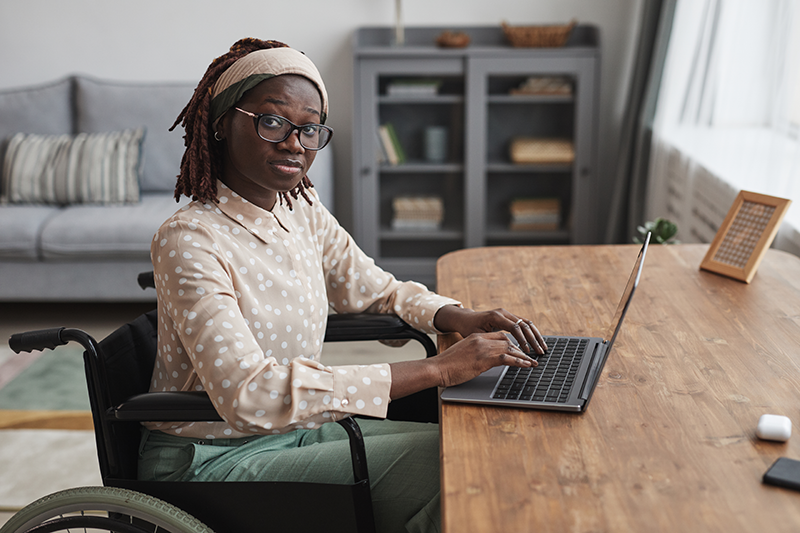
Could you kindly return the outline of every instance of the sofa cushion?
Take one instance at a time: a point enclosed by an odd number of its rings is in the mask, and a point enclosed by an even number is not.
[[[71,90],[72,86],[72,80],[68,78],[53,83],[9,90],[0,91],[0,161],[1,161],[9,138],[18,133],[59,134],[68,134],[73,133],[73,114]]]
[[[174,191],[177,176],[180,170],[180,162],[184,151],[183,130],[180,126],[170,133],[169,128],[192,96],[195,84],[179,83],[169,84],[121,83],[96,80],[81,76],[76,78],[75,106],[77,132],[105,132],[145,126],[147,133],[144,144],[142,177],[140,183],[142,192],[162,191],[169,192]]]
[[[59,212],[59,208],[48,206],[6,205],[0,208],[0,255],[1,260],[37,260],[39,256],[39,249],[38,245],[40,232],[46,221],[54,216]]]
[[[132,205],[102,206],[74,205],[63,209],[47,221],[41,233],[41,255],[46,260],[150,260],[150,246],[153,236],[160,225],[183,205],[189,202],[185,198],[180,204],[176,203],[171,193],[148,193],[141,195],[141,203]]]
[[[17,134],[10,140],[2,166],[3,183],[2,196],[15,203],[31,203],[64,205],[80,203],[93,204],[114,204],[138,202],[141,146],[145,131],[141,128],[137,130],[92,134],[59,135]]]

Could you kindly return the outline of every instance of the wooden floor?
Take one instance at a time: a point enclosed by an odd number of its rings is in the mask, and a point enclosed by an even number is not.
[[[23,410],[0,410],[0,430],[9,429],[52,429],[75,430],[93,430],[91,413],[87,411],[45,411]]]

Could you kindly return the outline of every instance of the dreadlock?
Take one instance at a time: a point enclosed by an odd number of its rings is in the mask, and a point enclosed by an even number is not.
[[[180,124],[185,129],[184,142],[186,148],[182,158],[174,196],[177,201],[183,195],[206,202],[213,202],[217,200],[216,176],[220,175],[223,164],[223,152],[222,143],[212,141],[213,133],[209,118],[212,90],[219,77],[237,60],[256,50],[289,47],[284,43],[272,40],[267,41],[251,38],[245,38],[234,43],[228,52],[212,61],[188,103],[181,112],[172,126],[170,131]],[[296,200],[300,194],[310,204],[312,203],[305,190],[313,186],[305,175],[296,188],[288,193],[280,193],[281,203],[285,200],[291,209],[292,203],[289,195]]]

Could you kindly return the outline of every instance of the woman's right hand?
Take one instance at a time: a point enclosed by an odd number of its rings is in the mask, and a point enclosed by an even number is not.
[[[504,365],[522,367],[538,366],[537,361],[526,354],[515,345],[503,331],[487,333],[475,333],[456,343],[440,354],[428,360],[435,365],[440,375],[440,381],[438,386],[443,387],[458,385],[467,381],[496,366]]]
[[[461,384],[496,366],[505,365],[523,367],[538,366],[537,362],[518,348],[503,331],[485,333],[475,333],[458,342],[440,354],[426,359],[392,363],[392,381],[390,397],[394,400],[431,387],[446,387]]]

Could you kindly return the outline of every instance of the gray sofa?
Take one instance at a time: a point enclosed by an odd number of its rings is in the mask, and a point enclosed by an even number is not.
[[[169,127],[190,98],[195,84],[183,83],[124,83],[105,81],[83,76],[72,76],[54,83],[21,89],[0,91],[0,163],[3,159],[10,136],[19,133],[55,134],[99,133],[146,127],[141,154],[139,203],[116,205],[96,205],[78,204],[63,206],[3,202],[0,206],[0,301],[151,301],[155,299],[154,291],[142,291],[136,281],[138,272],[151,270],[149,252],[152,236],[160,224],[179,208],[172,195],[183,149],[182,128],[169,132]],[[331,181],[332,157],[329,149],[321,151],[311,175],[325,203]]]

